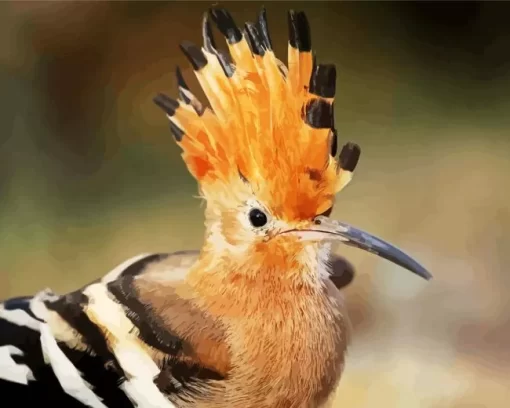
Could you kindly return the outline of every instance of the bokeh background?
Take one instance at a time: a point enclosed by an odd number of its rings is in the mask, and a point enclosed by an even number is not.
[[[385,238],[414,255],[435,274],[428,283],[383,260],[354,249],[338,248],[357,268],[357,277],[345,291],[355,331],[347,366],[334,406],[354,408],[390,407],[395,408],[507,408],[510,400],[510,182],[510,3],[272,2],[266,1],[275,52],[286,61],[286,9],[294,8],[306,11],[311,22],[314,47],[320,60],[337,64],[339,72],[336,111],[340,142],[355,141],[362,146],[363,154],[353,183],[341,195],[333,215]],[[163,115],[150,99],[159,91],[176,94],[174,67],[179,63],[194,92],[199,88],[177,44],[186,39],[199,43],[201,15],[212,3],[186,2],[47,2],[1,1],[0,10],[0,298],[33,293],[48,286],[58,292],[68,291],[99,277],[125,259],[142,252],[182,250],[201,246],[204,220],[194,181],[185,169]],[[239,23],[254,19],[262,3],[224,2]]]

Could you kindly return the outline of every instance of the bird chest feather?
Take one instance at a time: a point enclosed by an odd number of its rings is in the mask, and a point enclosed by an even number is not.
[[[226,325],[230,328],[228,337],[233,369],[229,374],[227,384],[227,395],[231,389],[238,399],[241,385],[247,400],[236,406],[251,407],[256,406],[288,408],[295,407],[313,408],[322,406],[334,390],[343,369],[344,355],[348,341],[348,326],[347,317],[343,311],[340,294],[334,286],[328,282],[324,291],[314,295],[295,297],[282,295],[272,298],[266,298],[267,303],[226,317]]]

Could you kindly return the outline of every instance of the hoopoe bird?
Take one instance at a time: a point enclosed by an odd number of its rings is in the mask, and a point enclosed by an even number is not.
[[[348,263],[333,257],[330,246],[338,242],[372,252],[424,278],[432,277],[420,264],[394,246],[363,231],[330,218],[336,195],[350,182],[361,152],[356,144],[346,143],[338,154],[333,109],[336,75],[335,66],[317,63],[311,49],[309,24],[304,13],[289,11],[288,67],[274,57],[265,10],[261,11],[256,23],[247,23],[242,31],[225,9],[211,9],[203,19],[203,47],[185,42],[181,45],[211,106],[206,108],[191,92],[178,69],[179,100],[160,94],[153,101],[164,110],[189,171],[197,181],[206,206],[206,235],[202,250],[164,254],[143,254],[124,262],[103,277],[69,294],[57,295],[47,289],[32,297],[13,298],[0,304],[0,392],[4,400],[2,407],[18,406],[91,407],[316,408],[328,404],[342,374],[349,337],[349,321],[339,289],[347,283],[353,271]],[[229,53],[218,50],[212,33],[211,20],[227,40]]]

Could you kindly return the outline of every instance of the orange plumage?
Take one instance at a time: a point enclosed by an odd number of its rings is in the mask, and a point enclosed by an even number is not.
[[[303,13],[291,13],[291,25],[296,33],[302,33],[306,46],[303,51],[290,42],[288,49],[289,69],[274,55],[270,44],[265,44],[260,32],[261,25],[247,24],[247,29],[236,43],[227,42],[232,60],[224,63],[215,48],[207,45],[207,38],[212,38],[208,19],[204,18],[205,47],[201,50],[186,42],[182,47],[187,55],[194,54],[203,65],[195,69],[195,74],[212,108],[204,108],[184,86],[180,88],[181,97],[169,118],[184,135],[178,142],[183,150],[183,158],[190,172],[198,181],[205,199],[215,196],[241,174],[249,183],[255,195],[267,203],[274,214],[288,221],[308,219],[325,211],[332,206],[335,194],[345,186],[345,171],[338,165],[331,148],[336,141],[333,125],[333,107],[334,93],[323,95],[316,90],[310,91],[310,83],[324,71],[329,70],[328,87],[334,91],[335,81],[334,67],[315,64],[309,45],[308,23]],[[252,50],[258,46],[262,49],[258,54]],[[260,19],[264,21],[266,15],[262,12]],[[323,122],[314,123],[314,117]]]

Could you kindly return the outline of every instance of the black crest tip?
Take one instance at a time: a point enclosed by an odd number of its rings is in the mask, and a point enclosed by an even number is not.
[[[181,142],[183,138],[184,134],[184,132],[175,124],[171,121],[170,122],[170,129],[174,138],[177,142]]]
[[[309,23],[307,18],[304,12],[297,12],[291,9],[288,13],[288,18],[289,40],[290,44],[293,48],[297,48],[301,52],[311,52],[311,36]]]
[[[234,20],[230,13],[226,9],[220,8],[213,8],[209,10],[212,19],[220,31],[225,37],[230,44],[235,44],[242,40],[242,34],[240,30],[236,25]]]
[[[178,101],[175,100],[162,93],[159,93],[158,95],[153,98],[153,102],[163,110],[167,115],[172,116],[174,115],[176,110],[178,109],[179,105]]]
[[[263,7],[260,12],[259,14],[258,21],[258,26],[259,32],[266,50],[272,50],[272,43],[269,31],[269,28],[267,18],[267,13],[265,8]]]
[[[340,168],[347,171],[353,172],[357,165],[360,157],[361,151],[360,146],[354,143],[350,142],[343,146],[339,156],[339,160]]]
[[[230,78],[234,75],[235,71],[235,66],[231,57],[230,53],[221,50],[217,50],[215,53],[226,76]]]
[[[265,51],[262,38],[261,37],[256,25],[248,21],[245,25],[246,38],[253,54],[261,56],[265,55]]]
[[[235,71],[232,59],[229,53],[217,49],[215,40],[213,35],[212,28],[209,18],[209,14],[213,14],[211,10],[209,13],[205,13],[203,19],[203,26],[202,28],[204,44],[204,49],[208,52],[216,56],[226,76],[231,78]]]
[[[313,128],[320,129],[334,128],[334,111],[333,104],[323,99],[312,99],[305,107],[304,118],[306,123]]]
[[[337,153],[338,149],[338,138],[336,129],[332,129],[330,135],[331,139],[330,144],[331,142],[331,148],[330,153],[331,151],[331,156],[335,157]]]
[[[188,59],[192,65],[194,70],[197,71],[207,65],[207,60],[205,56],[201,50],[197,46],[192,43],[188,41],[183,41],[180,45],[181,49]]]
[[[179,66],[177,66],[175,70],[175,71],[177,82],[179,89],[179,96],[184,102],[188,104],[191,102],[190,98],[186,95],[187,94],[181,90],[184,90],[189,91],[189,88],[186,83],[182,74],[182,72]]]
[[[213,53],[217,49],[210,22],[209,17],[209,13],[204,13],[202,26],[202,30],[204,45],[204,47],[208,52]]]
[[[335,65],[331,64],[319,64],[314,66],[313,71],[310,79],[309,92],[318,96],[325,98],[332,98],[335,96],[336,88],[336,69]]]

